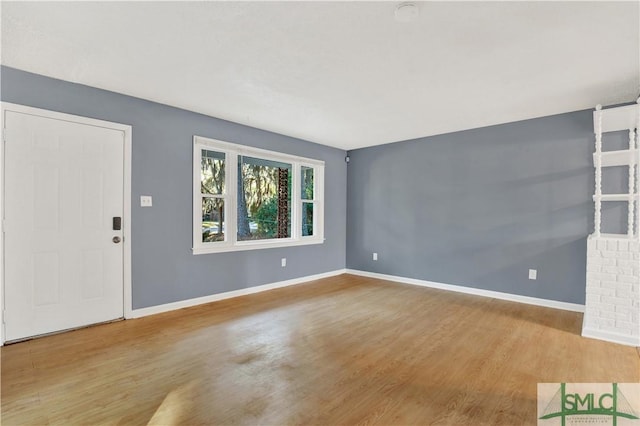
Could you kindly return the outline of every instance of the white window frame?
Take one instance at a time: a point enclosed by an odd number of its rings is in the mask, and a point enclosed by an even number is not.
[[[193,142],[193,246],[192,250],[194,255],[214,253],[317,244],[324,243],[324,161],[306,158],[217,140],[194,135]],[[259,240],[237,241],[237,166],[238,156],[248,156],[268,160],[292,164],[291,237]],[[202,242],[201,150],[210,150],[225,154],[225,192],[222,197],[224,201],[225,217],[225,240],[216,242]],[[314,168],[314,208],[313,229],[314,235],[302,237],[302,221],[301,166]]]

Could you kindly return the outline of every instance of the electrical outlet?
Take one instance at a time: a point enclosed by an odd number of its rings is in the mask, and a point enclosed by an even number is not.
[[[141,196],[140,199],[140,205],[143,207],[152,207],[152,196]]]
[[[287,260],[286,258],[282,258],[281,261],[281,267],[286,267]]]
[[[374,251],[373,256],[373,260],[376,261],[378,260],[378,253],[375,253]]]
[[[529,269],[528,278],[531,280],[536,280],[537,278],[537,270],[535,269]]]

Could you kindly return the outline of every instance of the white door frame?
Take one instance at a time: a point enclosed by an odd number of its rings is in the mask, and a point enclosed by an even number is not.
[[[2,221],[2,231],[0,235],[0,307],[2,311],[2,322],[0,326],[0,346],[4,345],[5,341],[4,307],[5,302],[4,297],[4,199],[5,192],[4,181],[5,168],[4,163],[5,139],[6,135],[5,120],[6,111],[10,111],[59,120],[122,131],[124,135],[124,193],[123,205],[124,209],[123,232],[123,308],[124,318],[132,318],[131,241],[131,154],[132,126],[46,110],[6,102],[2,102],[0,120],[2,132],[2,143],[0,151],[0,210]]]

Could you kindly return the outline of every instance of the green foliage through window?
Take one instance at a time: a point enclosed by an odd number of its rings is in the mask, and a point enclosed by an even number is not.
[[[278,162],[254,157],[238,156],[238,226],[237,237],[239,241],[278,238],[289,238],[291,234],[290,226],[291,208],[291,164]],[[285,185],[284,191],[280,191],[280,185]],[[279,196],[283,198],[280,203]],[[283,220],[280,224],[279,219]]]

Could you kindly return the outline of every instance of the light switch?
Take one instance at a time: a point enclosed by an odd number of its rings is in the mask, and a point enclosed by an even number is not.
[[[143,207],[151,207],[152,205],[152,196],[141,196],[140,199],[140,205]]]

